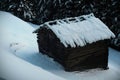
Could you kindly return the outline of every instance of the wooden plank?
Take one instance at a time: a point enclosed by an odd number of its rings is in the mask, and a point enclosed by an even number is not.
[[[72,47],[65,48],[63,44],[61,44],[59,39],[55,36],[55,34],[49,30],[45,30],[43,29],[42,31],[40,30],[37,37],[38,39],[38,43],[39,51],[42,52],[50,57],[51,57],[56,61],[60,63],[60,64],[64,66],[65,69],[70,71],[79,70],[94,68],[101,67],[107,67],[108,63],[108,48],[106,43],[104,42],[106,41],[98,41],[94,43],[90,44],[85,45],[87,46],[82,47],[70,48]]]

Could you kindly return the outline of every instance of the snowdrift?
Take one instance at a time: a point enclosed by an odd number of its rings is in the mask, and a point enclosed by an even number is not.
[[[61,66],[53,61],[50,61],[47,56],[42,55],[38,54],[38,49],[36,41],[36,37],[34,33],[33,35],[32,33],[35,29],[30,25],[24,21],[16,17],[11,14],[6,12],[0,11],[0,38],[1,36],[0,43],[0,79],[3,78],[7,80],[66,80],[64,79],[69,80],[120,80],[120,74],[119,70],[120,66],[120,62],[119,64],[120,58],[119,60],[120,55],[117,54],[120,53],[111,49],[110,48],[109,66],[109,70],[105,71],[95,70],[83,72],[76,72],[68,73],[70,72],[65,72]]]
[[[8,80],[64,80],[64,79],[54,75],[47,71],[39,67],[37,67],[23,60],[22,60],[15,56],[16,54],[23,54],[21,53],[29,54],[31,52],[37,51],[36,37],[32,33],[34,29],[33,27],[24,21],[16,17],[11,14],[6,12],[0,11],[0,28],[2,29],[2,33],[1,33],[0,37],[2,37],[2,40],[0,40],[0,51],[3,51],[0,54],[0,65],[3,65],[1,66],[0,67],[0,77],[4,78]],[[13,55],[14,53],[15,55]]]

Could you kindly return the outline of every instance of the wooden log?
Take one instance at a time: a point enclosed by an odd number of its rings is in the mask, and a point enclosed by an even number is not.
[[[86,46],[82,47],[71,48],[71,47],[66,48],[54,34],[49,30],[45,30],[47,31],[40,31],[38,34],[38,43],[39,51],[42,52],[50,57],[51,57],[56,61],[60,63],[60,64],[64,66],[65,70],[72,71],[78,70],[78,71],[87,69],[98,68],[107,68],[108,64],[108,48],[106,42],[105,44],[105,40],[101,41],[98,41],[91,44],[87,44]]]

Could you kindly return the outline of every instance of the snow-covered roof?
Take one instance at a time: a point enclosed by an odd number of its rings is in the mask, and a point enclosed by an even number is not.
[[[84,46],[88,43],[90,44],[97,41],[106,39],[110,39],[112,36],[112,38],[116,36],[109,30],[109,29],[100,19],[96,18],[93,14],[88,14],[90,15],[85,15],[77,17],[72,18],[68,18],[60,20],[50,21],[43,24],[40,26],[47,27],[47,29],[51,29],[60,40],[62,44],[63,43],[65,47],[68,47],[69,44],[71,47]],[[42,26],[45,25],[47,26]]]

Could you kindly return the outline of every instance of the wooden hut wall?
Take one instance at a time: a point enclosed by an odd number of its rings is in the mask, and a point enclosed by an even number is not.
[[[38,38],[37,42],[38,42],[39,51],[43,53],[47,53],[48,51],[48,42],[49,38],[48,40],[48,34],[45,32],[47,32],[46,29],[42,28],[41,27],[41,31],[40,29],[39,32],[37,34],[37,38]]]
[[[66,61],[65,62],[66,66],[65,64],[67,70],[81,70],[95,68],[102,68],[107,69],[108,65],[108,47],[106,43],[104,42],[106,41],[100,41],[90,44],[87,45],[83,47],[71,48],[67,48],[66,53],[70,53]]]
[[[42,28],[41,28],[38,33],[37,35],[38,35],[37,39],[38,37],[38,46],[39,44],[38,48],[39,46],[39,51],[44,53],[51,57],[54,57],[54,59],[56,55],[57,57],[60,56],[60,58],[64,59],[62,58],[64,58],[63,55],[60,54],[64,54],[64,49],[65,49],[63,44],[60,43],[60,41],[56,36],[50,29]]]
[[[90,44],[85,45],[87,46],[82,47],[70,48],[72,47],[65,48],[64,46],[56,36],[50,29],[42,28],[41,29],[38,33],[38,37],[39,51],[51,57],[56,61],[60,63],[60,64],[64,66],[65,70],[69,71],[82,70],[94,68],[102,68],[106,69],[108,65],[108,47],[104,39],[104,41],[98,41],[94,43]]]

